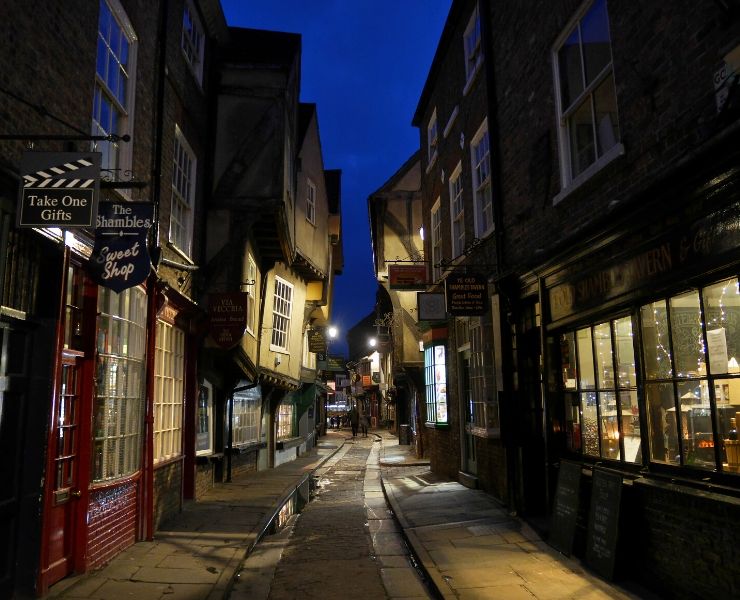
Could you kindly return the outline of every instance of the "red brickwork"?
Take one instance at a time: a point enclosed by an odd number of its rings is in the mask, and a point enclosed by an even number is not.
[[[91,494],[88,514],[89,530],[87,552],[89,570],[103,566],[121,550],[133,544],[136,538],[138,481],[129,481],[122,485],[114,486],[100,490],[94,490]]]

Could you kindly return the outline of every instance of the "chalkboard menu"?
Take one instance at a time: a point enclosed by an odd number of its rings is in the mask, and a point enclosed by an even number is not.
[[[567,555],[572,553],[577,517],[578,517],[581,474],[581,467],[579,463],[561,461],[555,497],[548,543],[561,552]]]
[[[593,570],[603,577],[613,579],[615,565],[622,483],[622,478],[619,474],[615,474],[595,469],[593,475],[593,481],[587,535],[586,562]]]

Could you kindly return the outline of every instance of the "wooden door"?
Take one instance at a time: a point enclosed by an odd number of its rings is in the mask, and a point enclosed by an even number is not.
[[[79,357],[64,353],[61,363],[61,380],[59,397],[55,403],[51,435],[52,445],[50,449],[52,470],[47,474],[51,479],[47,506],[48,516],[45,545],[47,557],[43,568],[46,574],[46,583],[50,585],[75,571],[75,537],[77,520],[77,512],[81,507],[80,499],[82,495],[79,485],[80,411],[80,391],[81,383]]]

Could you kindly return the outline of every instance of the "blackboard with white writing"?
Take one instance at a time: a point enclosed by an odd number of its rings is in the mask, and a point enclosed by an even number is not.
[[[622,485],[622,478],[619,474],[611,473],[596,469],[593,474],[592,490],[587,533],[586,562],[593,570],[603,577],[610,579],[614,577]]]
[[[548,543],[561,552],[567,555],[572,553],[576,524],[578,515],[581,477],[581,464],[561,460],[551,521],[550,534],[548,538]]]

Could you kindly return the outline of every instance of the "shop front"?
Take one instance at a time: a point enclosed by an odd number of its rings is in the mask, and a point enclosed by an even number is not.
[[[640,579],[648,586],[681,598],[696,594],[717,597],[737,594],[740,556],[736,542],[740,520],[740,461],[737,425],[740,420],[740,209],[737,180],[726,179],[693,195],[678,196],[670,211],[660,210],[658,201],[634,214],[632,218],[590,241],[590,248],[576,248],[567,259],[552,263],[536,281],[544,304],[545,401],[549,463],[548,484],[551,498],[556,495],[558,469],[564,462],[579,463],[582,475],[578,525],[574,533],[573,552],[582,557],[588,554],[594,526],[589,520],[592,481],[596,472],[608,471],[622,482],[619,528],[615,549],[617,578]]]

